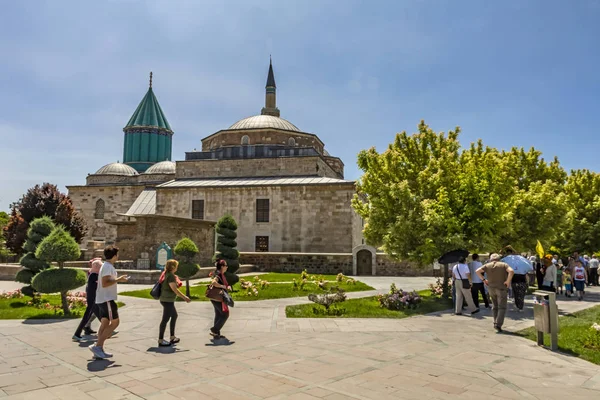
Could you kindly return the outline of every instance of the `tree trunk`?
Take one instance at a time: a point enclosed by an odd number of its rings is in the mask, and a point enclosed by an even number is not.
[[[189,297],[190,297],[190,288],[189,279],[186,279],[186,296]]]
[[[61,297],[63,312],[66,317],[69,313],[68,303],[67,298],[67,292],[61,292]]]

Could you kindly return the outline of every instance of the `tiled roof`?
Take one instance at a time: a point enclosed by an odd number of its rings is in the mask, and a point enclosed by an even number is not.
[[[126,214],[131,216],[140,215],[155,214],[156,204],[156,191],[153,189],[146,189],[140,193],[140,194],[134,202],[129,209]]]
[[[230,178],[198,179],[182,179],[170,181],[156,187],[161,188],[175,188],[198,187],[217,187],[250,186],[282,186],[295,185],[299,186],[306,185],[350,184],[355,182],[345,180],[326,177],[250,177],[248,178]]]

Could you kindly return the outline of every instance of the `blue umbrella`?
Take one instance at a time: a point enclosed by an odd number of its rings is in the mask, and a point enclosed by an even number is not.
[[[511,255],[504,257],[501,261],[506,263],[513,269],[516,274],[524,275],[533,270],[533,266],[532,266],[530,261],[523,257],[519,255]]]

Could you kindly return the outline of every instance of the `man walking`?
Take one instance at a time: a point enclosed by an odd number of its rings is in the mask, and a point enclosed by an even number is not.
[[[598,278],[598,269],[600,265],[600,261],[596,255],[593,255],[589,262],[589,282],[588,282],[590,286],[592,285],[597,286],[599,285]]]
[[[479,260],[478,254],[472,254],[472,261],[468,264],[469,266],[470,274],[472,278],[472,283],[471,292],[474,304],[479,309],[479,293],[481,293],[486,308],[489,308],[489,302],[484,286],[483,282],[475,272],[483,265]]]
[[[96,295],[97,315],[101,323],[98,333],[98,339],[96,344],[88,347],[96,358],[105,359],[113,355],[104,351],[104,341],[111,336],[119,324],[118,308],[116,303],[117,297],[117,282],[127,282],[129,276],[123,276],[117,277],[117,273],[114,265],[118,258],[118,248],[113,246],[109,246],[104,249],[104,256],[106,260],[100,269],[98,281],[98,286]]]
[[[502,332],[502,326],[504,321],[507,305],[507,293],[512,281],[514,270],[507,264],[500,261],[501,256],[498,254],[492,254],[488,263],[481,267],[476,272],[479,277],[488,288],[492,303],[494,326],[498,333]],[[485,273],[488,279],[483,278]]]

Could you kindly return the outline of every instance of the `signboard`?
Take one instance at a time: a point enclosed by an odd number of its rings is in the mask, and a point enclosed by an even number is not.
[[[167,245],[164,241],[157,249],[156,254],[156,268],[160,270],[164,270],[165,266],[166,266],[167,260],[172,258],[172,251],[168,244]]]

